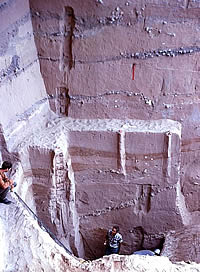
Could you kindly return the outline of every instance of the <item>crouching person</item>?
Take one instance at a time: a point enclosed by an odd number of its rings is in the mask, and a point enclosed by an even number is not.
[[[14,182],[6,177],[5,173],[9,171],[12,167],[12,163],[7,161],[4,161],[0,169],[0,203],[7,204],[11,204],[12,202],[6,198],[8,192],[13,189],[16,185]]]
[[[132,254],[137,255],[141,255],[156,256],[154,255],[159,256],[160,256],[161,250],[157,248],[158,249],[153,250],[155,251],[147,250],[142,250],[136,251]]]

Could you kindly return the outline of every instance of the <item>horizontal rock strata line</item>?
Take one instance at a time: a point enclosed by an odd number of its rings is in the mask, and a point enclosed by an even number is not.
[[[0,71],[0,84],[8,82],[7,81],[7,80],[11,80],[18,76],[22,73],[26,71],[37,62],[38,62],[38,59],[33,60],[33,61],[24,67],[20,67],[19,60],[20,60],[19,56],[15,56],[17,55],[13,56],[11,63],[8,68],[4,70],[4,69]]]
[[[146,4],[145,7],[138,7],[132,4],[130,7],[122,7],[121,5],[118,7],[114,6],[109,8],[112,10],[108,16],[102,16],[99,18],[95,18],[91,16],[86,18],[84,17],[76,16],[76,9],[74,9],[75,12],[76,22],[79,27],[86,29],[94,29],[95,27],[108,25],[118,25],[127,26],[127,20],[135,21],[133,23],[139,22],[147,18],[152,18],[155,20],[166,20],[170,23],[180,22],[185,21],[197,20],[200,11],[200,7],[190,7],[189,3],[184,6],[162,5],[162,6],[154,4]],[[32,9],[32,17],[39,19],[42,21],[53,19],[61,20],[64,18],[57,13]],[[135,11],[134,17],[130,15],[132,9],[136,10]],[[70,6],[73,8],[73,5]]]
[[[9,0],[1,4],[0,5],[0,13],[9,8],[10,8],[10,7],[14,1],[14,3],[17,1],[13,0]]]
[[[19,18],[16,22],[12,24],[6,29],[0,32],[1,37],[0,42],[0,56],[1,56],[5,55],[8,48],[10,38],[12,32],[12,38],[17,35],[19,27],[24,25],[26,23],[31,19],[30,14],[30,12],[27,12],[23,17]]]
[[[173,49],[158,49],[142,52],[128,52],[121,52],[119,56],[108,57],[104,59],[84,60],[74,60],[75,65],[76,64],[85,64],[102,63],[115,61],[119,61],[125,59],[130,59],[143,60],[152,58],[156,57],[175,57],[185,55],[190,55],[195,54],[200,52],[200,47],[196,46],[189,46],[187,47],[181,47]],[[39,59],[49,61],[55,62],[59,62],[61,60],[58,58],[54,58],[46,56],[39,56]],[[67,62],[67,60],[64,61]]]
[[[148,195],[143,194],[143,195],[140,196],[133,199],[131,199],[125,202],[120,203],[119,205],[111,207],[112,206],[107,207],[104,209],[100,210],[96,210],[90,213],[86,214],[80,216],[80,218],[84,218],[94,216],[99,216],[103,214],[105,214],[109,212],[121,209],[124,209],[138,204],[136,203],[139,201],[145,200]],[[159,188],[155,186],[155,188],[151,193],[150,197],[152,198],[159,194],[160,193],[164,192],[168,190],[175,190],[175,186],[170,186],[163,188],[159,189]]]

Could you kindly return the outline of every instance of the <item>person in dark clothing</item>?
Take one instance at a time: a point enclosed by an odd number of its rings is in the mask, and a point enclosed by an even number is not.
[[[113,226],[112,230],[108,230],[106,237],[106,242],[105,240],[104,245],[106,245],[106,248],[105,255],[115,254],[119,254],[121,243],[123,242],[122,237],[122,236],[119,232],[119,227],[117,226]]]
[[[0,169],[0,203],[7,204],[11,204],[11,201],[6,198],[8,192],[14,188],[15,186],[14,182],[6,177],[5,173],[9,171],[12,167],[12,163],[8,161],[4,161]]]

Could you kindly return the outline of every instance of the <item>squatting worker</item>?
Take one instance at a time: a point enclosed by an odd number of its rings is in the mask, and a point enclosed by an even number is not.
[[[6,198],[8,192],[13,189],[16,184],[14,184],[14,182],[6,177],[5,173],[9,171],[12,167],[12,163],[8,161],[4,161],[0,169],[0,203],[9,204],[12,202]]]
[[[156,256],[154,255],[160,256],[161,250],[157,248],[158,249],[153,250],[155,251],[147,250],[142,250],[136,251],[132,254],[137,255],[141,255]]]
[[[113,226],[112,230],[108,230],[106,237],[106,241],[105,241],[104,245],[106,245],[106,248],[105,255],[115,254],[119,254],[120,250],[121,243],[123,242],[122,237],[122,236],[119,232],[119,227],[117,226]]]

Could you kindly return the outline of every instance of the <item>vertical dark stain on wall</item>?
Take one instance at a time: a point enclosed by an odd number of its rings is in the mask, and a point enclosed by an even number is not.
[[[185,7],[188,8],[189,8],[190,2],[190,0],[185,0]]]
[[[75,20],[74,11],[71,7],[65,7],[64,14],[64,30],[63,37],[64,35],[63,48],[63,61],[62,59],[63,66],[63,70],[65,70],[65,67],[68,67],[70,71],[74,65],[73,53],[72,50],[73,36],[75,24]]]
[[[151,207],[151,197],[152,187],[150,184],[145,186],[146,200],[146,212],[148,213],[150,211]]]
[[[166,182],[167,180],[168,176],[169,178],[168,173],[168,166],[169,160],[168,155],[169,141],[169,137],[166,135],[164,135],[163,144],[163,155],[162,168],[162,172]]]
[[[58,87],[56,90],[56,100],[55,104],[56,108],[56,113],[60,116],[67,116],[68,114],[68,110],[70,102],[69,93],[68,95],[69,90],[67,88],[63,87]]]
[[[151,185],[149,184],[145,184],[141,186],[140,189],[139,205],[139,209],[145,213],[148,213],[150,211],[151,207]]]

